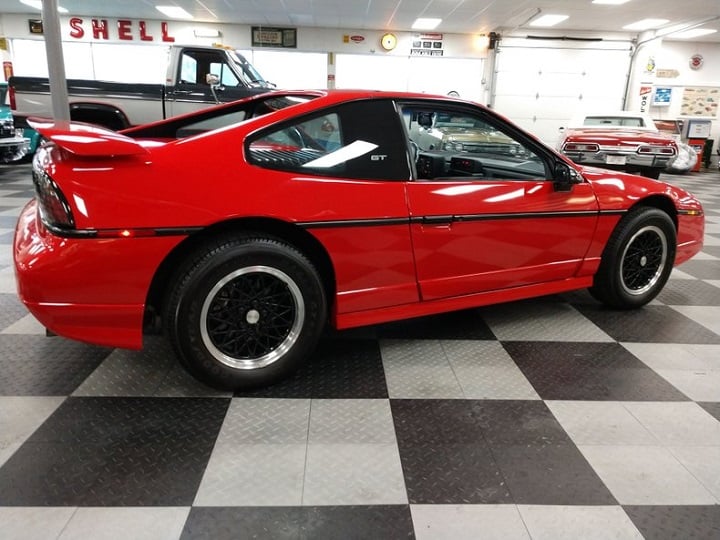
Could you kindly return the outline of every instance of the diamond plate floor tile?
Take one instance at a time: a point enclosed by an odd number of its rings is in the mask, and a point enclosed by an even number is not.
[[[0,507],[0,528],[3,540],[39,540],[60,538],[62,532],[76,511],[73,507],[40,508]]]
[[[282,398],[371,398],[388,398],[387,389],[379,347],[377,340],[343,339],[322,339],[316,352],[293,376],[272,386],[251,391],[237,393],[236,396]]]
[[[0,469],[0,505],[29,506],[185,506],[191,504],[207,463],[228,404],[228,400],[212,399],[192,399],[68,398]]]
[[[308,442],[312,444],[396,444],[396,438],[389,400],[313,400],[311,408]]]
[[[545,401],[547,406],[570,437],[578,445],[631,445],[635,446],[648,445],[658,445],[658,440],[629,412],[622,402],[566,401]]]
[[[690,471],[716,499],[720,505],[720,452],[716,446],[674,446],[669,448],[672,453],[685,468]]]
[[[194,506],[297,506],[301,504],[306,460],[306,444],[256,444],[250,445],[218,444],[215,448],[206,469],[195,498]]]
[[[516,506],[509,505],[411,505],[411,511],[417,540],[504,540],[508,539],[523,540],[530,540],[530,536]]]
[[[676,306],[697,306],[720,305],[720,289],[702,281],[696,280],[671,280],[664,288],[657,298],[661,302],[666,305]],[[714,277],[720,277],[720,272],[719,274]]]
[[[565,341],[602,342],[613,341],[608,335],[589,321],[571,306],[551,299],[528,300],[491,306],[482,309],[482,315],[497,338],[502,341]]]
[[[646,539],[659,540],[704,540],[720,538],[720,506],[680,506],[624,506],[625,511]]]
[[[265,398],[233,398],[223,423],[218,439],[216,444],[229,445],[273,444],[277,445],[288,444],[307,444],[309,426],[311,401],[306,399],[290,399],[276,400]]]
[[[569,540],[599,538],[613,539],[642,540],[643,536],[620,506],[558,506],[536,505],[532,506],[520,505],[518,510],[527,529],[533,539]]]
[[[112,349],[96,347],[57,337],[48,338],[43,336],[19,335],[0,335],[0,349],[3,353],[0,359],[0,395],[36,395],[67,395],[73,392],[108,355]]]
[[[413,539],[413,528],[409,508],[405,505],[375,505],[367,506],[276,507],[264,508],[196,508],[192,509],[181,538],[185,540],[236,540],[240,530],[243,538],[260,538],[309,540],[352,539],[371,538],[375,540],[396,540],[404,538]]]
[[[307,463],[303,493],[303,505],[344,505],[407,504],[408,500],[397,445],[393,444],[309,444],[308,448]]]
[[[624,403],[625,408],[664,446],[712,446],[717,447],[720,456],[720,422],[695,403],[690,402],[680,403],[635,403]]]
[[[0,468],[20,446],[60,405],[64,398],[60,397],[0,397]]]
[[[617,343],[551,343],[529,342],[506,342],[504,347],[542,398],[552,400],[646,401],[681,401],[689,399]]]
[[[688,343],[703,344],[715,344],[720,343],[720,336],[667,306],[649,305],[637,310],[621,311],[608,309],[601,306],[580,305],[576,308],[617,341],[626,342]]]
[[[382,359],[390,398],[460,398],[464,397],[462,389],[439,341],[431,340],[382,340],[380,344],[382,353]]]
[[[716,402],[711,403],[697,403],[699,405],[714,417],[720,421],[720,403]]]
[[[700,260],[692,259],[682,264],[681,270],[699,279],[716,279],[720,274],[720,260]],[[710,235],[706,235],[707,238]]]
[[[675,310],[714,333],[714,335],[720,338],[720,306],[671,306]]]
[[[442,341],[441,345],[461,388],[464,397],[470,399],[540,399],[536,392],[500,343],[493,341]]]
[[[579,449],[621,505],[693,505],[716,504],[716,499],[672,454],[669,449],[656,446],[592,446],[580,445]]]
[[[28,311],[18,298],[16,293],[11,292],[7,294],[0,294],[0,306],[3,306],[0,310],[0,330],[2,330],[26,316],[28,315]]]
[[[453,312],[389,323],[376,326],[378,336],[382,339],[442,339],[449,340],[453,339],[472,340],[492,340],[496,338],[481,316],[480,310],[473,309]]]
[[[115,540],[121,538],[131,538],[135,540],[175,540],[179,538],[190,510],[189,506],[178,508],[79,508],[73,515],[59,538],[63,540],[85,540],[91,538],[95,540]]]

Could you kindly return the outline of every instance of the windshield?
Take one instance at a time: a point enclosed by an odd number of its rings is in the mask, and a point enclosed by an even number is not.
[[[271,88],[271,86],[254,67],[254,66],[247,61],[244,56],[237,51],[232,51],[230,56],[235,62],[240,71],[244,76],[247,82],[250,86]]]

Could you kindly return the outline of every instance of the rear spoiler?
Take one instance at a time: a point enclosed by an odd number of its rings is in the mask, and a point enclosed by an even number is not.
[[[28,118],[27,123],[44,137],[53,141],[59,146],[72,153],[81,156],[123,156],[147,154],[148,150],[134,139],[102,127],[78,122],[56,121],[51,119],[35,118]]]

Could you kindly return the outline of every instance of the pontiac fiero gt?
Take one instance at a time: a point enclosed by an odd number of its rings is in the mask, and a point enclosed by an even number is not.
[[[325,326],[342,329],[584,288],[615,309],[646,305],[662,289],[674,264],[685,262],[701,249],[705,221],[700,203],[683,189],[645,178],[576,165],[489,109],[457,99],[416,94],[360,91],[278,91],[117,133],[93,126],[36,120],[31,124],[50,141],[35,156],[32,175],[37,194],[20,215],[13,246],[19,296],[41,323],[58,335],[106,346],[142,348],[144,331],[164,330],[184,367],[207,383],[226,389],[273,383],[310,356]]]

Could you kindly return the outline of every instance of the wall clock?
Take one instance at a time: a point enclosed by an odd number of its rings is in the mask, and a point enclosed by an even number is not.
[[[397,38],[394,34],[390,33],[385,33],[381,38],[381,44],[382,48],[388,51],[392,50],[396,47],[397,43]]]

